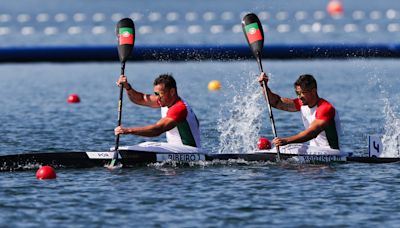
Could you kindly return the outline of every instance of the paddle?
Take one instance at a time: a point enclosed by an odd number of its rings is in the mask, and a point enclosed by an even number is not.
[[[260,21],[256,14],[252,13],[244,15],[242,22],[242,27],[247,41],[257,61],[260,72],[264,72],[263,69],[261,59],[262,51],[264,43],[264,35],[262,26]],[[265,82],[263,80],[262,85],[263,91],[268,108],[269,112],[269,115],[272,127],[273,134],[276,139],[277,135],[272,111],[267,91]],[[280,161],[280,151],[278,146],[277,149],[277,161]]]
[[[116,33],[118,40],[118,53],[121,64],[121,75],[124,75],[125,67],[125,63],[132,51],[134,46],[135,37],[135,33],[134,22],[129,18],[122,18],[117,24],[116,29]],[[124,87],[121,84],[120,88],[118,108],[118,126],[121,126],[122,112],[122,105],[123,91]],[[119,140],[119,135],[117,135],[115,141],[115,148],[113,158],[110,164],[110,168],[114,166],[118,158]]]

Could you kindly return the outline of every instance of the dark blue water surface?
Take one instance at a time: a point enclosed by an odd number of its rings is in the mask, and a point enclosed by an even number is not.
[[[291,227],[331,226],[336,227],[397,227],[400,221],[399,164],[334,164],[321,166],[294,164],[251,163],[240,161],[230,161],[187,165],[157,164],[111,172],[105,168],[83,169],[58,169],[56,180],[38,181],[35,177],[36,170],[0,173],[0,225],[12,227],[103,227],[110,226],[133,227],[264,227],[268,226]],[[241,17],[248,11],[257,13],[266,28],[266,44],[278,43],[397,43],[400,37],[399,3],[392,1],[343,0],[345,12],[341,18],[333,18],[325,13],[326,1],[315,0],[295,1],[104,1],[21,0],[0,2],[0,46],[95,45],[115,45],[114,26],[120,18],[129,16],[135,19],[137,33],[136,44],[241,44],[245,43],[240,24]],[[90,63],[44,63],[0,64],[0,155],[46,151],[104,151],[114,146],[113,130],[117,124],[118,88],[115,84],[121,67],[118,62]],[[256,81],[257,69],[256,61],[246,61],[127,62],[126,73],[131,84],[140,91],[151,93],[153,80],[160,73],[173,73],[177,81],[179,94],[191,104],[200,120],[203,146],[209,152],[247,153],[255,146],[259,136],[272,138],[271,127],[260,88]],[[383,136],[385,154],[398,157],[400,148],[399,89],[400,64],[397,59],[354,59],[339,60],[264,61],[264,69],[271,74],[270,88],[284,97],[294,97],[293,83],[300,74],[310,73],[316,76],[320,96],[333,103],[340,114],[343,130],[342,149],[360,156],[367,156],[367,136],[374,133]],[[160,117],[160,110],[134,106],[124,97],[122,123],[126,126],[141,126],[156,122]],[[289,136],[304,129],[299,114],[274,110],[278,136]],[[145,141],[166,141],[163,135],[153,139],[130,136],[121,136],[121,145],[131,145]],[[216,92],[207,91],[207,83],[214,79],[221,81],[222,89]],[[67,104],[66,98],[76,92],[82,100],[80,104]]]
[[[126,226],[264,226],[268,225],[291,226],[366,226],[381,225],[394,227],[399,223],[398,215],[400,199],[398,193],[399,164],[376,165],[362,164],[339,164],[324,166],[231,162],[227,163],[204,163],[191,166],[176,166],[169,164],[153,164],[149,166],[111,172],[104,168],[77,170],[58,170],[58,179],[51,181],[39,181],[35,179],[35,171],[1,173],[0,206],[1,210],[0,223],[12,226],[54,226],[58,224],[75,227],[119,225]],[[117,121],[118,88],[115,84],[119,71],[119,63],[94,63],[58,64],[42,63],[38,64],[9,64],[0,66],[1,81],[0,86],[1,121],[0,148],[1,154],[38,151],[106,150],[114,145],[113,129]],[[367,155],[366,135],[371,134],[387,134],[393,155],[398,153],[398,77],[399,66],[396,60],[316,60],[312,61],[264,61],[265,68],[272,73],[270,87],[284,96],[294,97],[292,85],[298,74],[307,72],[315,75],[319,83],[320,95],[334,103],[341,114],[344,134],[343,147],[359,155]],[[255,81],[257,69],[255,61],[237,62],[198,62],[160,63],[150,62],[128,63],[126,72],[133,87],[145,92],[151,92],[153,78],[161,72],[173,72],[177,80],[180,95],[191,103],[198,115],[201,123],[203,144],[208,151],[217,152],[224,146],[236,152],[247,152],[244,148],[221,144],[220,138],[224,129],[218,129],[223,119],[241,124],[254,111],[262,114],[253,122],[262,126],[255,135],[272,136],[262,96],[255,96],[254,100],[240,100],[250,94],[257,94],[261,91]],[[159,110],[139,107],[129,103],[125,99],[123,110],[123,124],[129,126],[145,125],[157,121],[160,115]],[[283,136],[293,134],[303,129],[299,114],[274,111],[278,134]],[[253,129],[238,127],[241,132],[231,132],[231,136],[242,140],[242,144],[255,144],[257,138],[247,142],[242,136],[252,134]],[[243,105],[254,101],[254,107],[236,116],[227,116],[227,109]],[[223,88],[220,92],[207,91],[207,83],[213,79],[221,80]],[[121,136],[121,145],[130,145],[149,139],[131,136]],[[82,101],[78,104],[67,104],[66,99],[69,93],[78,93]],[[160,136],[156,141],[165,141],[164,136]],[[389,128],[395,128],[394,134],[390,133]]]

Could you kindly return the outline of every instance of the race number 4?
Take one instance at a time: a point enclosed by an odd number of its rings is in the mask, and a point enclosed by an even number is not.
[[[382,153],[383,147],[383,145],[379,136],[377,135],[372,135],[368,136],[369,141],[368,144],[369,145],[368,149],[369,153],[369,157],[380,157]]]

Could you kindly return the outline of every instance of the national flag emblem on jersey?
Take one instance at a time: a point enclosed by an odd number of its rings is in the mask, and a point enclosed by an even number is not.
[[[133,45],[134,39],[133,33],[133,29],[128,27],[121,27],[123,28],[119,28],[119,45],[121,45],[128,44]]]
[[[245,27],[246,35],[250,44],[254,43],[254,42],[262,40],[262,36],[261,32],[257,23],[253,23],[246,26]]]

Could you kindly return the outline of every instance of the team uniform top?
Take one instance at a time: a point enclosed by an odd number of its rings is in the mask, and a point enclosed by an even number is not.
[[[180,99],[180,100],[170,107],[161,107],[161,113],[163,118],[168,117],[172,119],[178,123],[178,125],[172,129],[166,132],[167,142],[172,144],[181,145],[186,145],[200,148],[201,146],[200,137],[199,122],[195,114],[190,106],[184,101]]]
[[[339,149],[340,143],[340,133],[341,131],[339,115],[331,103],[323,99],[319,99],[319,100],[315,106],[311,108],[307,105],[303,105],[302,101],[298,98],[293,100],[298,111],[301,111],[303,123],[306,129],[309,127],[312,122],[316,119],[327,121],[329,123],[321,133],[315,138],[310,141],[310,146],[327,147],[334,149]]]

